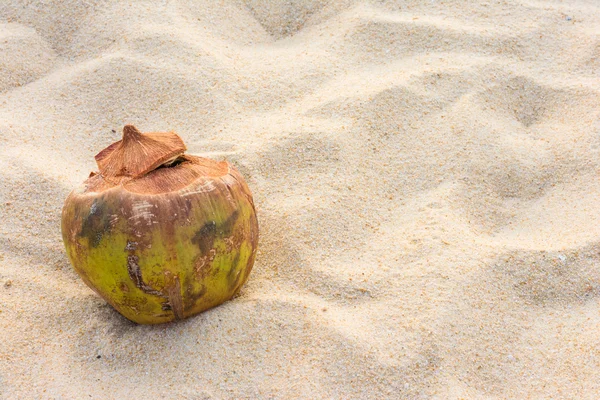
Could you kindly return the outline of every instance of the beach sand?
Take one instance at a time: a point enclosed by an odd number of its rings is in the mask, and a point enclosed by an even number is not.
[[[598,399],[600,395],[600,6],[596,0],[382,1],[207,1],[184,0],[36,2],[8,0],[0,2],[0,399],[258,399],[480,399],[529,398]],[[261,231],[259,250],[252,275],[237,298],[186,321],[158,326],[138,326],[124,319],[83,283],[67,261],[60,233],[60,213],[66,195],[96,169],[93,155],[119,138],[124,124],[134,124],[143,131],[177,131],[192,154],[231,161],[246,178],[255,198]]]

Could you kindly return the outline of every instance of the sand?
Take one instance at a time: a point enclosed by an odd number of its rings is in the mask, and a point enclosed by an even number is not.
[[[39,2],[4,0],[0,6],[0,399],[260,399],[493,399],[516,398],[597,399],[600,395],[600,6],[596,0],[416,1],[203,1],[183,0]],[[252,275],[238,298],[193,318],[164,326],[137,326],[124,319],[85,285],[70,266],[61,241],[60,214],[65,196],[95,169],[94,154],[117,139],[126,122],[146,131],[174,130],[182,136],[192,154],[232,161],[246,178],[254,194],[261,229],[260,248]]]

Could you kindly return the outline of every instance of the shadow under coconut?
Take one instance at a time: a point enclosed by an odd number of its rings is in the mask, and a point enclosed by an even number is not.
[[[109,364],[116,363],[120,368],[131,369],[138,368],[145,357],[152,354],[152,359],[163,359],[188,347],[191,341],[195,344],[203,342],[210,342],[210,340],[202,340],[203,336],[216,336],[223,321],[227,320],[229,325],[236,320],[236,310],[240,305],[229,301],[201,313],[182,320],[152,325],[144,325],[133,322],[124,317],[111,306],[99,297],[94,296],[81,303],[81,308],[89,312],[89,316],[82,326],[86,333],[80,336],[79,344],[74,348],[78,350],[74,356],[76,360],[86,363],[91,361],[99,355]]]

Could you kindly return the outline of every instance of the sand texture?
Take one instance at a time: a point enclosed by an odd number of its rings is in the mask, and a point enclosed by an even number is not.
[[[600,393],[600,5],[596,0],[381,1],[247,0],[45,1],[1,0],[0,5],[0,399],[526,399],[599,399]],[[60,233],[60,213],[66,195],[96,169],[94,154],[116,140],[126,122],[146,131],[177,131],[192,154],[230,161],[238,167],[253,191],[261,229],[259,251],[251,277],[236,299],[187,321],[161,326],[137,326],[124,319],[83,283],[67,261]]]

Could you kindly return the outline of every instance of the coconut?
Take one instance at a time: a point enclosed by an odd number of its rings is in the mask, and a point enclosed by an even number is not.
[[[185,154],[186,148],[181,138],[173,132],[155,132],[143,134],[130,124],[123,128],[123,138],[100,152],[95,158],[100,172],[92,172],[87,180],[67,197],[62,212],[62,234],[67,254],[74,268],[86,284],[129,320],[143,324],[155,324],[186,318],[220,304],[232,298],[247,280],[255,259],[258,241],[258,224],[251,193],[242,176],[231,164]]]

